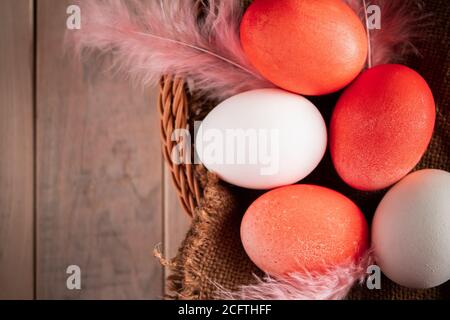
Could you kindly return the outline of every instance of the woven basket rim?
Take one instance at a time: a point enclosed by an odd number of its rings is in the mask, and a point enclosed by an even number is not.
[[[185,84],[182,79],[168,75],[161,78],[159,85],[158,101],[157,105],[160,118],[160,130],[162,150],[167,167],[170,171],[173,183],[179,199],[184,210],[192,218],[195,208],[199,205],[201,197],[201,190],[199,181],[196,177],[194,168],[195,164],[178,164],[173,162],[171,156],[173,148],[181,141],[172,135],[176,129],[185,129],[189,130],[189,112],[188,99]]]

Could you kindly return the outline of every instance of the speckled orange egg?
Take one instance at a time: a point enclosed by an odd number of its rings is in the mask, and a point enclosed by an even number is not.
[[[282,276],[294,272],[323,272],[325,268],[335,266],[354,261],[360,257],[367,248],[368,244],[368,227],[362,212],[351,200],[339,193],[327,188],[313,185],[293,185],[269,191],[256,200],[248,209],[243,218],[241,226],[241,239],[245,250],[252,261],[263,271],[274,276]]]
[[[319,1],[301,0],[255,0],[246,11],[241,23],[240,32],[242,46],[249,60],[260,73],[276,85],[286,90],[306,95],[320,95],[334,92],[348,85],[360,72],[365,64],[367,53],[367,37],[365,29],[360,19],[344,1],[338,0],[323,0]]]
[[[334,165],[341,178],[349,185],[359,190],[372,191],[388,187],[401,179],[415,167],[425,152],[432,136],[436,116],[435,105],[432,93],[426,81],[415,71],[405,66],[392,64],[378,66],[364,72],[341,96],[333,112],[330,128],[330,149]]]

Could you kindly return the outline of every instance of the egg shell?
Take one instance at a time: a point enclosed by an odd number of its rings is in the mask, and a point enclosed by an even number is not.
[[[247,188],[258,189],[268,189],[297,182],[307,176],[319,164],[325,152],[327,143],[327,132],[326,125],[320,113],[314,105],[305,98],[279,89],[262,89],[245,92],[232,97],[221,103],[210,112],[200,126],[196,135],[195,146],[199,158],[208,170],[217,173],[221,179],[235,185]]]
[[[360,20],[350,7],[340,0],[324,0],[320,1],[298,0],[254,0],[246,11],[241,22],[240,33],[242,46],[248,59],[261,74],[276,85],[286,90],[306,95],[322,95],[337,91],[350,83],[360,72],[365,64],[367,53],[367,38],[365,28]]]
[[[334,165],[341,178],[349,185],[359,190],[370,191],[386,188],[399,180],[414,168],[425,152],[432,136],[435,120],[435,105],[432,93],[425,80],[415,71],[407,67],[400,65],[391,64],[378,66],[366,71],[342,94],[333,112],[330,128],[330,149]]]
[[[395,282],[403,286],[422,289],[434,287],[450,280],[450,173],[439,170],[428,169],[415,172],[407,176],[391,189],[382,200],[377,209],[374,218],[372,228],[372,241],[377,263],[385,275]]]
[[[247,210],[243,218],[241,226],[241,239],[246,252],[252,261],[263,271],[274,276],[283,276],[293,272],[323,272],[328,268],[342,265],[349,262],[355,262],[367,250],[368,238],[368,227],[362,212],[353,202],[338,192],[323,187],[312,185],[294,185],[275,189],[261,196]]]

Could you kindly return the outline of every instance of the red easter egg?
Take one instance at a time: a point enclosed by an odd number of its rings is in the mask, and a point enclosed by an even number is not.
[[[361,21],[348,5],[340,0],[323,0],[319,1],[301,0],[254,0],[245,13],[241,23],[240,32],[242,46],[249,60],[262,75],[281,88],[294,92],[306,95],[320,95],[334,92],[346,86],[359,74],[365,64],[367,53],[367,37],[365,29]]]
[[[341,96],[333,112],[330,129],[330,149],[334,165],[341,178],[349,185],[359,190],[370,191],[386,188],[401,179],[417,165],[426,150],[432,136],[435,120],[435,105],[432,93],[426,82],[419,74],[407,67],[401,65],[389,64],[375,67],[363,73]]]
[[[262,270],[270,275],[281,276],[294,272],[322,272],[329,267],[336,266],[355,261],[364,253],[368,245],[368,226],[360,209],[349,199],[337,192],[323,187],[311,185],[293,185],[269,191],[256,200],[247,210],[241,223],[241,239],[245,250],[252,261]]]

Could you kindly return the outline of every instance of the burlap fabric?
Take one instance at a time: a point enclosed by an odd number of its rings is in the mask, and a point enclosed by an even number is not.
[[[168,280],[171,291],[169,298],[182,299],[213,299],[218,284],[229,291],[254,281],[254,274],[261,275],[261,271],[247,258],[240,241],[239,229],[242,216],[248,206],[260,193],[235,187],[222,182],[201,168],[196,169],[203,188],[203,198],[192,219],[192,225],[176,257],[171,261],[172,273]],[[428,82],[435,96],[437,107],[437,120],[434,135],[428,150],[416,169],[435,168],[450,171],[450,110],[449,105],[450,41],[449,37],[450,25],[450,5],[448,0],[430,0],[425,2],[425,11],[433,14],[431,20],[433,24],[422,43],[416,44],[421,55],[410,59],[406,64],[419,72]],[[328,153],[320,165],[304,182],[317,184],[337,190],[356,202],[363,211],[370,223],[377,205],[386,191],[371,193],[357,191],[345,185],[339,178],[334,170]],[[411,290],[396,285],[386,278],[382,278],[382,290],[369,290],[363,286],[356,286],[349,295],[348,299],[450,299],[450,281],[439,287],[427,290]],[[337,95],[313,100],[319,108],[328,122]],[[192,98],[191,113],[197,118],[203,117],[211,107]]]

